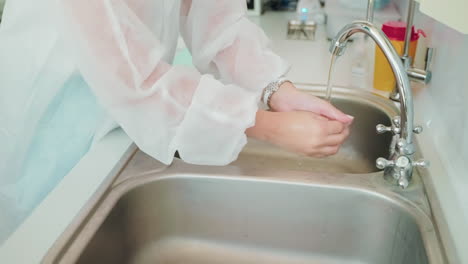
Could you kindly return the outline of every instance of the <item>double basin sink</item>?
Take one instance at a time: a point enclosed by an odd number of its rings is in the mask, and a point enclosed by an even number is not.
[[[228,166],[218,167],[188,165],[177,159],[169,168],[140,152],[134,155],[106,191],[76,225],[67,232],[67,236],[57,243],[46,258],[44,263],[80,263],[226,264],[268,263],[297,264],[359,264],[432,264],[447,263],[432,215],[420,174],[415,171],[412,184],[405,191],[386,182],[382,173],[375,168],[375,160],[379,157],[388,157],[391,134],[377,135],[375,131],[376,124],[390,125],[390,119],[398,113],[397,107],[387,99],[368,93],[340,89],[335,92],[333,104],[355,117],[350,138],[337,155],[323,159],[308,158],[288,152],[261,142],[250,140],[237,161]]]

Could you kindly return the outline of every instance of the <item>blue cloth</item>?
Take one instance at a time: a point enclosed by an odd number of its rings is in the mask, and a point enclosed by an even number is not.
[[[104,121],[109,121],[106,113],[98,103],[90,88],[80,74],[76,73],[70,77],[54,98],[39,122],[29,147],[20,180],[4,190],[12,200],[7,202],[9,208],[15,216],[9,223],[0,228],[0,245],[44,199],[61,181],[89,150],[95,137],[97,131],[101,129]],[[174,64],[191,65],[192,59],[189,50],[185,49],[176,54]],[[2,212],[8,214],[10,212]]]
[[[20,208],[28,212],[32,211],[78,162],[89,149],[95,132],[103,119],[104,112],[97,102],[89,87],[80,75],[76,74],[71,77],[62,88],[47,109],[39,124],[27,155],[22,178],[15,187],[20,195],[18,200]]]

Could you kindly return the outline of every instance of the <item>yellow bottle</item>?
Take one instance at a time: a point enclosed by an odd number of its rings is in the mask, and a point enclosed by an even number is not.
[[[391,92],[395,88],[396,82],[393,72],[385,56],[381,50],[379,46],[376,46],[375,56],[374,77],[374,88],[379,90]],[[406,23],[399,21],[389,21],[382,26],[382,30],[387,36],[393,45],[395,49],[400,56],[403,55],[404,47],[404,42],[406,30]],[[416,53],[417,42],[419,38],[419,33],[423,33],[421,31],[415,32],[413,27],[412,31],[409,54],[413,60]]]

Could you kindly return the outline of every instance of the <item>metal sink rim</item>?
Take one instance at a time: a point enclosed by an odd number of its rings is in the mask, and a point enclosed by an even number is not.
[[[172,166],[162,173],[155,172],[124,181],[112,188],[108,193],[94,208],[92,213],[88,215],[82,226],[74,234],[74,238],[69,240],[67,244],[60,252],[57,263],[70,263],[69,260],[79,257],[78,252],[82,252],[90,240],[119,200],[129,192],[147,184],[153,184],[163,180],[194,178],[209,178],[225,180],[261,182],[280,184],[303,185],[313,188],[326,188],[362,192],[394,204],[402,209],[412,217],[420,230],[430,263],[445,263],[445,259],[435,225],[432,220],[430,215],[414,202],[391,190],[382,179],[382,173],[360,174],[330,174],[293,171],[276,171],[276,174],[287,173],[291,175],[288,179],[278,176],[271,176],[271,171],[244,171],[242,175],[234,175],[236,168],[220,167],[226,172],[215,172],[211,167],[189,165],[177,160]],[[185,170],[194,170],[193,166],[200,170],[199,174],[191,172]],[[416,191],[410,188],[404,192]]]

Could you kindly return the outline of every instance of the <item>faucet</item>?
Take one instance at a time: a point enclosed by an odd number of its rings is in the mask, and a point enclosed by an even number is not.
[[[372,38],[381,49],[386,57],[393,71],[397,85],[397,89],[400,95],[400,116],[392,118],[392,126],[377,125],[377,133],[393,132],[394,136],[390,149],[390,159],[378,158],[376,162],[377,168],[384,170],[384,177],[389,180],[395,183],[402,188],[407,188],[411,180],[414,167],[426,167],[429,165],[427,161],[414,161],[413,157],[415,150],[413,139],[413,133],[417,134],[422,132],[422,126],[414,127],[413,122],[414,121],[412,92],[408,75],[405,67],[400,57],[389,40],[381,30],[368,21],[355,21],[345,26],[337,35],[332,42],[330,48],[330,52],[338,57],[343,54],[350,37],[356,33],[363,33]]]

